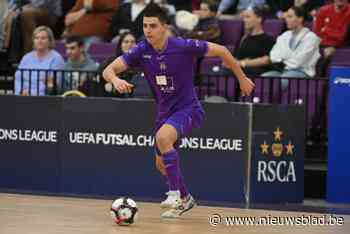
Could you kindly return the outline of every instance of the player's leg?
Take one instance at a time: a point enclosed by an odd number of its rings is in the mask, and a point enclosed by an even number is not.
[[[177,150],[174,149],[174,144],[177,139],[177,130],[171,125],[167,124],[163,124],[156,134],[156,145],[161,155],[169,185],[169,190],[167,199],[171,207],[172,208],[176,208],[181,205],[182,201],[181,200],[179,188],[179,158]]]
[[[176,197],[180,194],[181,200],[181,205],[176,204],[175,207],[163,213],[161,217],[168,218],[176,218],[178,217],[195,206],[195,202],[192,196],[188,192],[185,184],[183,179],[180,167],[178,153],[178,148],[180,141],[181,136],[185,136],[192,128],[192,118],[190,114],[185,112],[178,112],[169,118],[163,126],[169,126],[176,131],[176,140],[164,150],[160,147],[157,141],[160,138],[156,138],[157,145],[161,153],[164,164],[166,168],[166,173],[169,173],[168,169],[167,160],[169,153],[162,153],[167,150],[172,154],[176,154],[177,176],[177,190]],[[168,198],[174,196],[173,190],[171,187],[171,183],[170,176],[168,176],[170,187]],[[172,201],[175,200],[171,198]]]
[[[179,184],[180,196],[183,202],[184,201],[188,201],[190,197],[191,198],[193,199],[190,195],[184,181],[180,167],[179,168]],[[167,178],[164,164],[161,156],[159,155],[161,154],[155,145],[155,151],[156,157],[155,155],[156,163],[156,167],[161,174],[166,178]],[[161,207],[164,208],[172,208],[172,200],[170,196],[169,197],[169,192],[166,192],[167,198],[163,201],[161,203]],[[179,150],[179,148],[181,140],[179,139],[174,145],[174,149]],[[169,183],[167,180],[167,184],[169,185]]]
[[[164,176],[166,176],[166,173],[164,164],[160,155],[156,155],[155,158],[156,156],[156,167],[159,172]]]
[[[162,161],[164,165],[165,171],[166,176],[168,177],[169,187],[171,191],[175,191],[179,190],[178,165],[179,167],[178,158],[178,153],[174,148],[174,144],[177,139],[177,133],[176,129],[172,126],[168,124],[163,124],[157,132],[156,135],[156,141],[155,139],[157,151],[159,151],[159,155],[162,157]]]
[[[196,204],[195,200],[194,199],[191,194],[190,194],[184,181],[184,179],[181,168],[179,165],[179,185],[180,193],[182,201],[182,206],[179,213],[178,212],[179,216],[193,208]],[[191,130],[192,126],[191,121],[185,121],[184,124],[183,132],[181,134],[184,136],[188,135],[192,129]],[[179,140],[174,144],[174,148],[178,151],[181,144],[181,139],[177,139]]]
[[[155,158],[155,162],[157,170],[163,175],[166,180],[166,183],[169,187],[169,184],[167,176],[165,169],[165,166],[163,162],[162,157],[160,153],[156,153]],[[167,198],[163,201],[161,203],[161,208],[172,208],[172,201],[169,191],[171,190],[169,189],[170,190],[166,192]],[[181,191],[180,189],[180,193],[181,195]]]
[[[181,198],[182,199],[186,199],[189,194],[187,187],[184,182],[184,176],[183,178],[181,167],[179,166],[179,187]],[[174,144],[174,150],[175,148],[178,152],[181,143],[181,139],[177,139],[179,140]],[[180,159],[179,161],[179,165],[180,165]]]

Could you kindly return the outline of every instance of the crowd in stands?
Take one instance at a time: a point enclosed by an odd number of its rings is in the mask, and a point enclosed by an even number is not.
[[[239,38],[238,43],[234,45],[228,45],[241,66],[249,76],[262,76],[311,78],[317,76],[327,76],[327,66],[338,48],[349,46],[350,6],[348,0],[194,0],[82,0],[70,1],[48,0],[9,0],[0,2],[0,51],[5,52],[11,62],[18,63],[18,69],[64,70],[70,72],[59,76],[41,72],[16,73],[15,93],[22,95],[44,95],[53,93],[52,87],[61,87],[55,90],[56,94],[72,89],[83,89],[87,79],[75,73],[93,71],[99,74],[108,63],[143,39],[143,12],[150,2],[158,4],[165,8],[168,13],[169,35],[204,40],[224,44],[223,38],[234,36]],[[94,61],[94,54],[89,55],[90,48],[97,43],[107,43],[115,45],[117,52],[110,51],[109,57],[102,61]],[[240,21],[244,26],[243,35],[227,35],[220,25],[220,21]],[[276,35],[272,35],[264,30],[264,21],[274,19],[284,24],[286,28]],[[100,79],[101,96],[122,96],[110,90],[111,86]],[[130,80],[143,75],[137,71],[128,71],[123,77]],[[64,45],[64,50],[55,50],[55,41]],[[281,79],[283,89],[288,86],[288,80]],[[149,96],[149,91],[145,89],[142,95]],[[320,72],[316,66],[321,66]],[[145,83],[138,86],[144,87]]]

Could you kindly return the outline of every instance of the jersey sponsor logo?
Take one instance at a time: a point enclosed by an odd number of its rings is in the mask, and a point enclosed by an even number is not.
[[[175,89],[174,84],[173,77],[162,75],[157,75],[159,76],[155,76],[156,80],[156,83],[159,87],[160,91],[162,91],[164,93],[170,93],[174,92]]]
[[[162,86],[166,86],[167,84],[167,80],[166,76],[162,75],[160,76],[156,76],[156,81],[157,85]]]

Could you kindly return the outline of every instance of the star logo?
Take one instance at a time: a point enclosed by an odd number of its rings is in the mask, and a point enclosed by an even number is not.
[[[286,154],[289,155],[293,155],[293,150],[295,146],[291,143],[291,141],[289,141],[289,143],[285,146],[287,150]]]
[[[267,145],[265,140],[263,145],[262,143],[260,146],[261,150],[261,154],[268,154],[268,150],[269,146],[268,143]]]
[[[269,142],[265,140],[262,142],[264,143],[259,145],[261,155],[269,155],[270,153],[275,157],[280,157],[284,155],[294,155],[295,146],[290,139],[287,141],[283,140],[281,136],[285,134],[281,131],[280,127],[277,127],[274,132],[273,130],[274,139],[273,137],[273,142],[269,143]]]
[[[283,135],[283,133],[284,132],[280,131],[279,127],[273,132],[275,137],[275,139],[274,137],[275,141],[281,141],[281,135]]]

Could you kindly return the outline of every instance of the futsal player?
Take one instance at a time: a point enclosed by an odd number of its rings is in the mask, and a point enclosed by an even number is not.
[[[156,167],[167,177],[169,188],[168,197],[161,205],[171,208],[160,215],[164,218],[177,218],[195,205],[195,201],[186,188],[179,165],[179,159],[178,146],[181,138],[189,134],[193,128],[200,126],[204,116],[204,112],[195,92],[193,81],[194,73],[194,64],[197,57],[208,56],[216,56],[221,58],[225,66],[233,71],[239,82],[242,95],[249,95],[254,87],[253,82],[244,74],[236,60],[224,46],[204,41],[171,37],[167,32],[167,20],[165,11],[157,5],[150,3],[144,11],[143,23],[144,39],[126,53],[116,59],[104,70],[103,75],[106,81],[112,83],[119,93],[130,93],[134,86],[126,81],[118,78],[118,74],[130,67],[139,67],[144,71],[145,77],[155,96],[157,107],[157,114],[155,126],[155,137]]]

